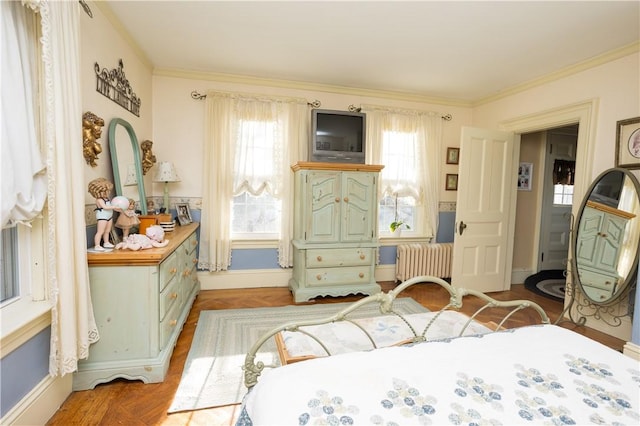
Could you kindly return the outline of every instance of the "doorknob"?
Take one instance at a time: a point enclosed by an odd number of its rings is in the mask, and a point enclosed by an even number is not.
[[[467,226],[462,220],[459,225],[459,235],[462,235]]]

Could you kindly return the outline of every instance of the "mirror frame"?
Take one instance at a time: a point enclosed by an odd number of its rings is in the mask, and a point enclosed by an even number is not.
[[[115,118],[110,121],[108,129],[108,136],[115,190],[117,195],[123,194],[118,162],[115,135],[115,130],[117,125],[123,126],[126,130],[129,136],[133,153],[138,188],[140,209],[143,215],[147,215],[147,209],[146,196],[143,178],[139,143],[135,133],[130,123],[120,118]]]
[[[640,183],[634,174],[628,170],[623,168],[611,168],[604,171],[593,180],[585,194],[577,214],[572,237],[572,247],[573,255],[571,260],[571,264],[573,271],[572,276],[574,281],[573,285],[579,287],[581,293],[587,300],[595,305],[606,306],[616,303],[620,298],[630,291],[635,283],[635,279],[638,269],[638,264],[640,256],[640,245],[636,250],[635,256],[630,270],[620,287],[622,289],[613,294],[610,299],[603,301],[594,300],[584,291],[583,286],[578,273],[578,265],[577,261],[576,250],[578,239],[578,229],[586,206],[590,196],[598,182],[607,174],[611,172],[623,172],[625,177],[629,177],[636,191],[636,196],[640,199]],[[636,216],[640,222],[640,212],[638,212]]]

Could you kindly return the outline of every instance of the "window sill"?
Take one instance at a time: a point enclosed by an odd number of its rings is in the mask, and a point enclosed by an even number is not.
[[[1,356],[3,357],[26,342],[31,338],[51,324],[50,304],[48,301],[34,302],[30,300],[21,299],[0,309],[0,346],[2,350]]]

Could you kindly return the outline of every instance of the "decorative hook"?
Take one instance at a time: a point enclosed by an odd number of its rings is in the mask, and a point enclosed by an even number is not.
[[[319,108],[321,106],[321,102],[319,100],[315,100],[311,102],[306,103],[310,106],[314,108]]]
[[[357,107],[352,104],[348,106],[348,111],[353,112],[361,112],[362,107]]]

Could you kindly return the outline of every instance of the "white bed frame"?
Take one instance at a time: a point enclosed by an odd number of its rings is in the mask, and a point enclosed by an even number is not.
[[[265,367],[274,367],[265,365],[262,361],[256,361],[256,356],[262,346],[269,340],[278,336],[284,331],[293,331],[303,333],[317,342],[329,356],[332,355],[328,347],[315,336],[299,327],[327,324],[344,321],[351,323],[368,338],[371,343],[371,349],[376,349],[377,345],[372,337],[365,329],[348,317],[353,312],[364,305],[378,303],[381,314],[398,316],[407,325],[413,334],[413,338],[403,341],[402,344],[411,344],[427,341],[426,334],[442,312],[453,309],[458,310],[462,307],[464,296],[474,296],[486,302],[471,315],[458,335],[462,335],[469,325],[484,311],[491,308],[506,308],[506,313],[502,313],[502,320],[498,323],[482,323],[495,331],[502,329],[510,318],[517,312],[524,309],[531,308],[538,313],[542,324],[549,324],[550,320],[544,310],[534,302],[526,300],[498,301],[478,291],[453,287],[442,279],[430,276],[419,276],[407,280],[392,290],[386,293],[382,292],[363,298],[332,316],[323,319],[303,321],[284,324],[271,330],[263,335],[252,347],[246,356],[244,366],[245,386],[249,389],[256,385],[258,379]],[[449,303],[437,312],[422,332],[418,333],[404,315],[394,310],[394,302],[398,295],[409,287],[424,283],[431,283],[439,285],[448,291],[450,295]]]

